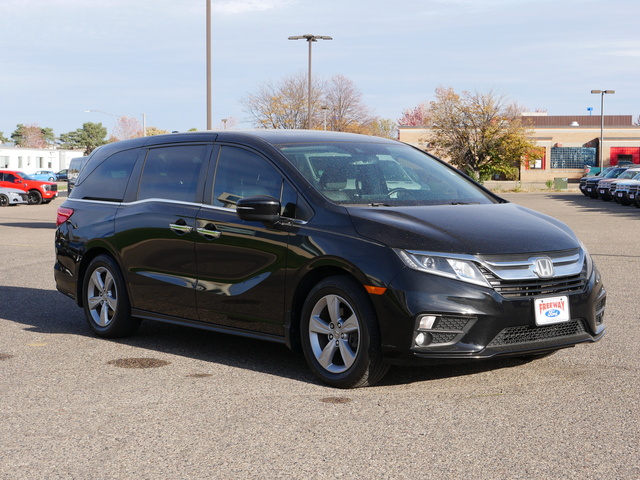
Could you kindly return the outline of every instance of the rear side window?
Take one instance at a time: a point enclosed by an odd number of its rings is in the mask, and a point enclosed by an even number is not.
[[[151,149],[147,156],[141,177],[138,196],[138,200],[154,198],[191,202],[196,202],[199,179],[208,149],[207,145],[183,145]]]
[[[122,201],[133,168],[139,151],[137,148],[116,153],[108,157],[83,179],[81,183],[77,184],[73,191],[73,198],[79,198],[116,201]]]

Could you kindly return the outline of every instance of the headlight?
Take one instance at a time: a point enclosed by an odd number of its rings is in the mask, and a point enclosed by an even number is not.
[[[476,265],[471,256],[443,256],[442,254],[394,249],[405,265],[412,269],[459,280],[491,288],[489,284]]]
[[[583,250],[586,268],[586,274],[587,280],[591,275],[594,268],[594,263],[592,258],[585,245],[581,242],[580,242],[582,250]]]

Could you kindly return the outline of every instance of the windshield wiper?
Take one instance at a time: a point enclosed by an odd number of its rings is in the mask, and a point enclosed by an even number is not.
[[[386,203],[369,203],[368,206],[377,207],[389,207],[392,206]]]

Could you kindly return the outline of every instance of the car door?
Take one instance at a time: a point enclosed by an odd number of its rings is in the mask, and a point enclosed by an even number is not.
[[[192,319],[197,319],[195,292],[197,284],[197,270],[194,247],[194,240],[199,237],[195,230],[197,214],[201,206],[202,196],[211,147],[204,143],[172,146],[161,146],[149,149],[142,167],[136,201],[122,204],[117,215],[118,246],[126,274],[133,308],[163,315]]]
[[[283,311],[287,253],[289,234],[284,230],[256,222],[241,221],[236,215],[235,206],[238,199],[255,195],[268,195],[281,200],[283,193],[283,177],[266,158],[253,151],[238,147],[224,145],[217,152],[217,164],[212,192],[198,215],[196,249],[199,281],[196,295],[200,320],[234,328],[278,335],[283,335]],[[293,192],[287,185],[286,192]]]

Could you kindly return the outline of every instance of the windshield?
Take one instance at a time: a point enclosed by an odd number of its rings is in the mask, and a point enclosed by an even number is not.
[[[281,151],[309,182],[324,196],[335,203],[349,205],[383,205],[394,206],[497,203],[498,201],[461,175],[423,152],[403,144],[346,143],[319,143],[278,145]]]
[[[15,173],[19,176],[23,179],[26,180],[35,180],[34,178],[29,175],[28,175],[23,172],[19,171]]]
[[[628,170],[618,177],[618,178],[623,180],[626,179],[631,179],[635,177],[638,173],[638,171],[632,171]]]

